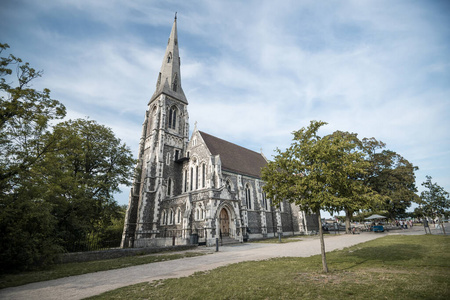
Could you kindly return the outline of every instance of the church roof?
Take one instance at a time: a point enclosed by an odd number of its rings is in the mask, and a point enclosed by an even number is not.
[[[268,163],[262,154],[237,145],[213,136],[203,132],[199,131],[205,143],[212,155],[220,155],[222,165],[222,169],[247,175],[254,176],[260,178],[261,176],[261,169]]]

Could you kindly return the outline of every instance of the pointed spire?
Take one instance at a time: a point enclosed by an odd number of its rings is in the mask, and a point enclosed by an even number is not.
[[[151,101],[157,97],[162,93],[164,93],[186,103],[188,103],[181,86],[180,61],[178,46],[177,25],[177,13],[175,13],[175,17],[165,53],[156,86],[156,90],[150,101]]]

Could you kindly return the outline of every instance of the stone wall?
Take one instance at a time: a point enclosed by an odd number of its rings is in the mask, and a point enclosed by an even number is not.
[[[55,263],[62,263],[83,262],[101,260],[117,258],[129,256],[141,255],[146,254],[157,253],[167,251],[177,251],[188,250],[197,248],[197,245],[179,245],[175,246],[170,246],[154,248],[146,247],[148,248],[138,248],[116,249],[97,251],[84,252],[68,253],[62,254],[56,259]]]

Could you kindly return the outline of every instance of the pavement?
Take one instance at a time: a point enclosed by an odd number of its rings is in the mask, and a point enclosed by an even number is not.
[[[107,271],[98,272],[35,283],[0,290],[0,299],[25,299],[29,300],[38,299],[63,299],[67,300],[76,299],[81,299],[122,287],[143,282],[149,282],[160,279],[184,277],[199,271],[205,271],[234,263],[249,261],[262,260],[279,257],[307,257],[320,254],[320,242],[317,236],[302,238],[297,242],[279,244],[249,243],[221,246],[218,253],[213,247],[199,247],[192,251],[203,252],[207,255],[154,263]],[[398,235],[402,234],[417,235],[425,233],[423,228],[414,227],[413,229],[391,231],[387,233],[376,233],[370,232],[352,235],[342,234],[331,234],[325,236],[325,247],[327,252],[348,247],[388,235]],[[439,232],[432,229],[433,234]]]

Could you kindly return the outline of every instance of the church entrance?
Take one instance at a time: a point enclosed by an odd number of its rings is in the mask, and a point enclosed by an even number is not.
[[[221,237],[228,237],[230,232],[230,223],[228,211],[224,208],[223,207],[220,213],[219,218],[220,233]]]

